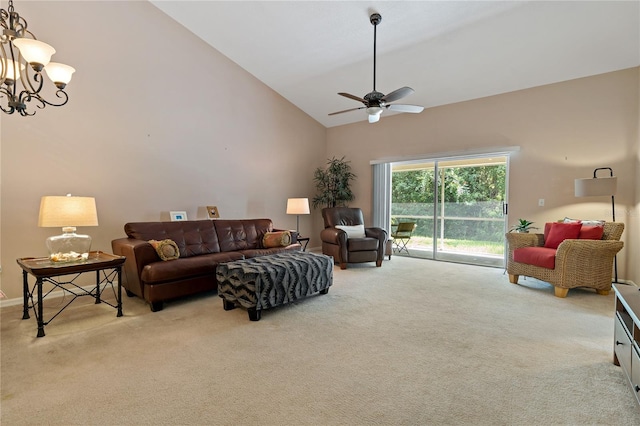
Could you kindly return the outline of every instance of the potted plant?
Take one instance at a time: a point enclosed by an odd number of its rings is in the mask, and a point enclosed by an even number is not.
[[[518,219],[518,224],[512,226],[509,232],[526,233],[527,233],[532,229],[539,229],[531,226],[534,222],[526,220],[527,219]]]
[[[317,193],[313,200],[313,207],[323,206],[328,207],[345,206],[347,202],[354,200],[354,195],[350,188],[351,181],[357,176],[352,173],[349,161],[345,161],[344,158],[338,159],[334,158],[328,160],[326,168],[317,168],[314,173],[314,177]]]

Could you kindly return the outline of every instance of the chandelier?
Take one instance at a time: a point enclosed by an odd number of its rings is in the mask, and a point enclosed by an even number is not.
[[[14,11],[13,1],[9,0],[8,9],[0,9],[0,23],[2,30],[0,37],[0,109],[9,115],[17,111],[23,116],[34,115],[36,111],[27,111],[28,103],[33,102],[40,110],[47,105],[54,106],[62,106],[68,102],[68,96],[64,89],[71,79],[74,68],[67,65],[50,61],[55,50],[52,46],[37,40],[33,33],[28,30],[26,20]],[[49,78],[58,89],[55,94],[58,99],[53,101],[46,100],[41,93],[44,83],[43,68]]]

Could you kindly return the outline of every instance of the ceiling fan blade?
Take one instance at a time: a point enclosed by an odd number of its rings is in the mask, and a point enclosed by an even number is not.
[[[405,86],[390,93],[384,96],[381,100],[381,101],[386,102],[392,102],[398,100],[407,96],[415,92],[412,88],[408,87]]]
[[[366,106],[367,102],[364,99],[354,95],[348,93],[340,92],[339,95],[355,100],[364,103]]]
[[[419,113],[423,111],[424,110],[424,106],[409,105],[397,104],[394,104],[390,105],[386,105],[385,108],[392,111],[402,112],[415,113]]]
[[[352,111],[364,109],[366,107],[356,107],[358,108],[353,108],[336,112],[330,113],[328,114],[329,116],[343,113]]]

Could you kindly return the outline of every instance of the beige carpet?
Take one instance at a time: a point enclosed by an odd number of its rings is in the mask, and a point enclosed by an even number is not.
[[[614,298],[586,290],[571,290],[566,299],[555,298],[551,287],[531,278],[516,287],[500,269],[395,257],[379,268],[364,264],[334,270],[334,284],[327,295],[315,296],[288,306],[264,312],[260,322],[250,322],[245,310],[224,311],[218,295],[210,294],[166,304],[164,310],[154,314],[138,299],[124,298],[124,317],[116,318],[115,309],[80,298],[46,328],[47,337],[36,339],[35,319],[21,321],[21,306],[2,308],[1,361],[1,425],[263,425],[531,425],[584,424],[640,425],[640,411],[619,367],[612,364]],[[61,302],[61,298],[49,300],[50,307]]]

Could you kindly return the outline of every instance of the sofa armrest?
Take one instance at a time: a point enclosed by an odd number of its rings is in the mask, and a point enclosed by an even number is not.
[[[544,235],[537,233],[507,233],[506,237],[508,244],[508,249],[510,254],[516,249],[526,247],[540,247],[544,246]]]
[[[384,244],[384,240],[385,242],[387,238],[387,234],[386,231],[381,228],[373,227],[368,227],[370,228],[365,228],[365,233],[366,237],[374,238],[379,240],[380,241]]]
[[[616,254],[623,248],[624,244],[622,241],[608,240],[567,239],[560,244],[556,252],[556,267],[561,266],[581,269],[604,264],[611,268],[611,263]]]
[[[374,238],[379,241],[378,248],[377,262],[379,266],[384,258],[386,247],[387,233],[384,229],[376,227],[365,228],[365,233],[366,237]]]
[[[330,227],[331,228],[326,228],[322,230],[320,235],[322,242],[330,244],[339,245],[346,247],[347,241],[347,233],[341,229]]]
[[[123,285],[126,289],[144,299],[144,288],[140,278],[144,267],[148,264],[161,261],[156,251],[150,243],[146,241],[129,238],[120,238],[112,241],[112,249],[114,254],[125,256],[126,259],[123,270]]]

